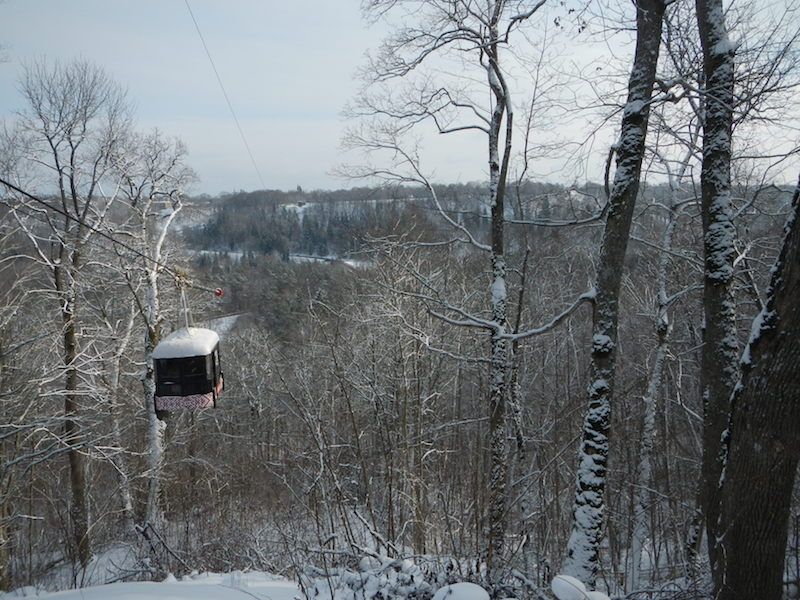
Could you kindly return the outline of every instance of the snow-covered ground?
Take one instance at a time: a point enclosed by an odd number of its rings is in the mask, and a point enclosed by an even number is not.
[[[290,262],[297,263],[341,263],[356,269],[366,269],[374,267],[374,262],[367,260],[360,260],[349,258],[343,258],[333,255],[320,256],[303,254],[290,254],[289,257]]]
[[[208,256],[212,257],[221,256],[226,256],[234,262],[239,262],[244,258],[244,253],[240,251],[207,250],[189,250],[185,253],[195,256]]]
[[[8,593],[0,593],[0,599],[6,600],[13,598],[28,597],[67,600],[243,600],[248,597],[258,600],[292,600],[303,597],[296,583],[275,576],[259,572],[244,573],[236,571],[228,574],[205,573],[186,577],[179,581],[172,577],[160,583],[150,582],[117,583],[52,593],[38,593],[34,588],[24,588]]]

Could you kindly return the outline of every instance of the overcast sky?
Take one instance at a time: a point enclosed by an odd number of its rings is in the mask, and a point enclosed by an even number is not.
[[[190,150],[189,162],[201,179],[193,191],[212,193],[234,190],[347,187],[354,183],[331,175],[333,168],[352,159],[344,158],[339,145],[346,122],[340,113],[360,87],[354,76],[368,49],[375,48],[386,33],[385,27],[368,25],[360,13],[360,0],[188,0],[235,110],[263,179],[262,184],[242,141],[184,0],[0,0],[0,40],[7,60],[0,63],[0,119],[22,106],[16,85],[22,62],[37,58],[88,59],[105,68],[120,84],[126,86],[136,107],[137,124],[143,129],[156,128],[183,139]],[[596,139],[585,136],[599,119],[572,108],[538,129],[536,135],[556,144],[592,139],[583,152],[590,160],[582,165],[549,158],[537,160],[529,175],[537,179],[567,183],[601,179],[603,159],[616,131],[617,118]],[[562,74],[572,78],[572,87],[581,76],[575,62],[582,59],[595,83],[610,81],[612,56],[622,61],[621,73],[625,74],[632,49],[632,35],[601,36],[574,38],[574,32],[562,31],[547,41],[548,65],[562,60]],[[486,178],[485,140],[480,134],[462,133],[452,136],[426,136],[425,168],[439,182],[479,181]],[[541,35],[555,15],[549,14],[538,21],[537,35]],[[554,10],[564,12],[563,2],[553,2]],[[624,95],[624,77],[616,88]]]
[[[362,17],[359,0],[188,0],[242,127],[264,181],[262,185],[235,124],[184,0],[0,0],[0,39],[7,61],[0,64],[0,116],[7,116],[22,105],[16,86],[21,64],[35,58],[88,59],[100,65],[129,90],[140,128],[155,128],[184,139],[190,151],[189,162],[201,179],[194,191],[213,193],[241,189],[276,188],[280,189],[349,187],[355,183],[331,175],[336,166],[356,159],[344,158],[339,144],[346,124],[341,111],[360,89],[354,73],[364,64],[366,51],[377,46],[386,33],[386,25],[369,25]],[[486,140],[474,131],[439,137],[429,129],[425,147],[425,169],[439,182],[468,182],[486,179]],[[564,171],[560,163],[543,164],[538,178],[569,182],[574,175]]]
[[[190,0],[190,4],[244,131],[267,187],[286,189],[301,185],[308,188],[346,187],[350,185],[327,174],[339,160],[339,143],[342,127],[341,109],[358,87],[353,75],[363,60],[365,49],[376,46],[382,33],[362,20],[358,0]],[[187,142],[191,163],[201,178],[197,191],[213,193],[234,189],[254,189],[262,187],[229,111],[184,0],[6,0],[0,4],[0,39],[9,62],[0,63],[0,112],[4,117],[20,105],[17,84],[20,62],[38,57],[86,58],[106,68],[130,93],[140,128],[156,127]]]
[[[262,184],[236,127],[184,0],[0,0],[0,42],[5,48],[6,62],[0,64],[0,116],[7,116],[22,105],[16,86],[21,64],[35,58],[84,58],[100,65],[129,90],[140,129],[156,128],[184,139],[190,151],[189,162],[201,179],[194,192],[216,193],[229,190],[267,188],[292,189],[299,184],[307,189],[349,187],[355,183],[331,175],[337,165],[358,160],[343,157],[340,144],[345,124],[341,111],[360,89],[354,73],[364,63],[366,50],[376,47],[386,33],[386,26],[368,24],[362,17],[359,0],[188,0],[241,125],[263,179]],[[438,182],[466,182],[486,179],[486,139],[473,131],[444,137],[433,134],[432,127],[425,138],[424,159],[426,171]],[[530,174],[541,179],[570,182],[582,174],[568,171],[560,162],[538,161],[539,172]],[[549,43],[555,55],[564,51]],[[581,138],[574,129],[568,137]],[[558,119],[563,127],[569,116]],[[552,23],[552,16],[540,22]]]

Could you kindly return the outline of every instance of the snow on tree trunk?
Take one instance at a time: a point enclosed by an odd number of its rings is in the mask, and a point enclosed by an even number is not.
[[[159,501],[164,458],[164,438],[166,424],[155,409],[154,397],[156,392],[153,365],[153,351],[160,340],[161,332],[161,315],[159,301],[158,279],[162,258],[162,251],[169,229],[182,207],[181,201],[174,201],[172,209],[164,220],[155,224],[156,238],[151,241],[151,229],[148,223],[148,217],[158,191],[154,188],[141,213],[141,238],[145,245],[145,251],[149,257],[143,264],[146,274],[145,289],[144,318],[146,326],[144,349],[146,370],[143,380],[144,400],[148,417],[147,440],[148,456],[147,483],[148,489],[145,507],[144,522],[158,528],[162,523]],[[177,159],[169,164],[173,166],[178,163]]]
[[[505,93],[496,75],[494,67],[487,66],[489,84],[495,95],[495,104],[488,138],[491,212],[491,257],[492,279],[490,287],[490,294],[492,321],[495,325],[491,338],[491,357],[489,381],[489,440],[490,462],[489,501],[489,532],[487,552],[487,565],[490,584],[496,584],[500,578],[499,569],[502,558],[506,524],[508,454],[506,436],[506,378],[508,370],[508,341],[504,336],[507,331],[507,306],[506,265],[504,253],[504,204],[505,174],[501,165],[499,141],[506,103]],[[495,43],[489,49],[493,63],[497,65],[497,47]],[[492,39],[496,39],[496,27]],[[511,115],[505,115],[507,121]]]
[[[120,401],[119,395],[120,391],[121,361],[130,341],[136,314],[131,312],[124,334],[121,339],[112,361],[111,367],[110,400],[109,412],[111,421],[111,434],[114,445],[119,449],[123,449],[123,439],[119,413]],[[122,457],[118,456],[112,460],[116,474],[119,488],[122,521],[126,533],[131,533],[135,531],[135,520],[129,472]]]
[[[750,599],[781,600],[783,593],[784,565],[793,487],[800,457],[800,343],[800,304],[797,300],[800,290],[800,220],[797,215],[800,202],[800,179],[795,191],[782,249],[773,269],[765,307],[754,321],[750,340],[741,359],[742,377],[733,394],[729,434],[730,444],[723,469],[722,500],[720,531],[724,532],[719,549],[721,577],[715,581],[715,596],[721,600],[741,600]]]
[[[508,89],[503,80],[499,65],[498,42],[498,22],[502,12],[502,3],[493,5],[489,38],[491,42],[487,48],[487,78],[494,102],[488,136],[489,166],[489,194],[491,205],[490,243],[492,278],[490,286],[491,313],[494,326],[491,336],[491,357],[489,381],[489,445],[490,453],[489,508],[489,532],[487,548],[487,574],[494,597],[498,592],[502,574],[504,543],[507,521],[507,502],[508,454],[506,421],[507,379],[509,375],[509,342],[508,338],[506,266],[504,240],[506,180],[511,151],[513,112]],[[501,132],[504,132],[504,145],[501,153],[500,146]]]
[[[86,488],[86,457],[80,448],[85,432],[81,431],[78,389],[79,378],[76,363],[78,356],[77,327],[75,314],[77,295],[77,285],[73,268],[77,271],[80,254],[76,248],[71,251],[62,245],[60,249],[62,263],[66,260],[69,267],[57,266],[54,270],[54,277],[57,289],[63,295],[63,301],[61,313],[63,325],[62,341],[63,345],[63,362],[65,370],[64,441],[69,448],[68,455],[70,470],[70,521],[77,558],[82,566],[86,567],[91,557],[88,496]]]
[[[650,371],[647,389],[643,397],[643,423],[638,464],[638,475],[634,500],[633,526],[629,562],[629,574],[626,580],[626,591],[631,592],[640,588],[640,568],[642,552],[647,536],[647,509],[651,502],[652,470],[652,456],[656,435],[657,400],[661,389],[664,364],[667,356],[670,331],[671,330],[668,311],[667,282],[669,258],[676,221],[676,214],[672,210],[663,235],[658,268],[658,308],[656,320],[657,345]]]
[[[720,439],[727,425],[731,395],[738,378],[738,349],[733,291],[734,230],[730,192],[730,172],[734,74],[734,53],[726,30],[722,0],[697,0],[696,5],[699,33],[704,55],[703,152],[701,183],[705,260],[704,303],[704,329],[700,381],[704,412],[703,447],[700,500],[708,534],[707,539],[713,576],[717,581],[721,575],[716,547],[719,535],[717,528],[720,506],[719,483],[722,466]]]
[[[604,496],[609,446],[608,441],[616,351],[619,291],[633,211],[638,189],[650,108],[649,103],[653,87],[658,59],[664,8],[663,0],[642,0],[637,7],[637,41],[634,61],[629,80],[628,94],[617,151],[616,171],[609,201],[609,209],[600,254],[593,311],[593,329],[588,408],[585,418],[578,467],[572,527],[563,572],[593,587],[599,565],[599,549],[603,534]]]
[[[157,288],[157,273],[154,267],[148,274],[147,292],[147,330],[145,334],[145,358],[146,372],[143,380],[144,400],[146,405],[148,418],[147,441],[148,452],[147,467],[147,481],[148,487],[144,518],[144,524],[148,523],[157,528],[161,523],[161,518],[158,502],[160,491],[161,475],[163,468],[163,441],[166,423],[160,419],[156,412],[154,403],[155,385],[153,366],[153,352],[159,340],[159,328],[157,324],[157,315],[159,314]]]

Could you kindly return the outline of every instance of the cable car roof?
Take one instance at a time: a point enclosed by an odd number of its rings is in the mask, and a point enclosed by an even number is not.
[[[202,356],[210,354],[219,342],[219,337],[217,333],[208,329],[189,327],[191,328],[182,328],[170,334],[158,343],[153,353],[153,359],[169,359]]]

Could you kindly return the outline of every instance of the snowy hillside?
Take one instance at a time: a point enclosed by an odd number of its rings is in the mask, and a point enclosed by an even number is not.
[[[37,594],[35,588],[25,588],[6,594],[0,593],[0,598],[5,599],[24,597],[32,597],[65,600],[242,600],[247,597],[263,600],[292,600],[303,596],[293,582],[268,574],[257,572],[244,573],[236,571],[229,574],[205,573],[186,577],[179,581],[172,577],[160,583],[151,582],[117,583],[61,592]]]

